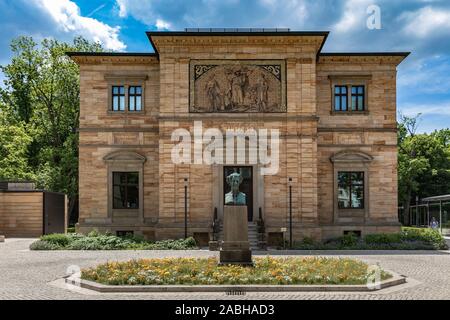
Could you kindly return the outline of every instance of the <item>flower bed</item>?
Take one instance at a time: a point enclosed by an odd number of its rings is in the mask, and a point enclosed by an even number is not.
[[[246,267],[234,265],[219,266],[216,258],[201,259],[187,258],[173,258],[132,260],[125,262],[110,262],[91,268],[82,270],[80,278],[108,285],[245,285],[256,284],[279,285],[365,285],[376,270],[369,271],[369,267],[366,263],[352,259],[345,259],[317,257],[295,258],[278,258],[266,257],[254,259],[254,267]],[[393,276],[381,270],[380,280],[386,280]]]
[[[197,249],[196,243],[193,238],[174,240],[167,240],[152,242],[150,242],[138,237],[121,237],[105,234],[100,234],[96,232],[92,232],[87,235],[75,234],[55,234],[45,235],[30,245],[30,250],[178,250]]]

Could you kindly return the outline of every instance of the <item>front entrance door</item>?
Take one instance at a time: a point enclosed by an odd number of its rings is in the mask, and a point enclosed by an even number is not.
[[[251,166],[224,166],[224,186],[223,191],[224,189],[223,200],[225,204],[225,194],[231,191],[231,187],[227,184],[226,179],[227,176],[234,172],[240,173],[243,178],[242,182],[239,189],[241,193],[242,192],[246,194],[246,201],[247,209],[248,221],[253,221],[253,174]]]

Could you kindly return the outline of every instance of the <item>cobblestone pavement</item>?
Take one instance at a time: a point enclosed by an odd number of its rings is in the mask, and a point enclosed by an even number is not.
[[[328,252],[287,252],[279,251],[257,252],[253,255],[272,255],[283,256],[287,254],[299,256],[304,255],[350,256],[354,258],[361,259],[371,264],[379,263],[384,268],[408,277],[408,284],[369,293],[326,293],[322,292],[282,293],[248,293],[243,296],[229,296],[224,293],[155,293],[133,294],[102,294],[82,289],[74,290],[65,285],[61,279],[71,266],[86,267],[95,265],[109,260],[125,260],[133,258],[181,256],[200,257],[214,256],[216,253],[203,250],[179,251],[29,251],[28,246],[34,240],[28,239],[7,239],[5,243],[0,243],[0,299],[155,299],[254,299],[261,300],[290,299],[403,299],[450,299],[450,251],[432,252],[409,252],[403,251],[397,252]]]

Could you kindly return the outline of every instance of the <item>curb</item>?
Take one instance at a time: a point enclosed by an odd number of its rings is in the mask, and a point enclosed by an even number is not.
[[[393,277],[381,282],[374,288],[370,288],[366,285],[106,285],[91,281],[80,279],[79,275],[71,275],[64,278],[66,284],[73,285],[103,293],[134,293],[157,292],[248,292],[371,292],[406,283],[406,278],[388,270],[384,270],[390,273]]]

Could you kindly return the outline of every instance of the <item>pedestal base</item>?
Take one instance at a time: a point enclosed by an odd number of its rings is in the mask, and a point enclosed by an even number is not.
[[[220,254],[220,265],[224,265],[229,264],[251,266],[253,265],[252,258],[252,254],[249,248],[248,235],[247,210],[247,206],[224,206],[224,240],[221,247]]]
[[[220,253],[220,261],[219,265],[225,265],[229,264],[238,265],[244,265],[253,266],[251,250],[244,250],[240,249],[242,250],[221,250]]]

